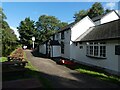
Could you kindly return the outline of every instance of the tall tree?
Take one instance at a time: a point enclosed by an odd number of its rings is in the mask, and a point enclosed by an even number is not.
[[[29,49],[30,47],[31,49],[32,42],[32,38],[35,34],[35,29],[34,22],[32,19],[31,21],[29,17],[28,17],[26,18],[24,19],[26,20],[21,21],[19,27],[16,28],[18,29],[20,36],[20,43],[24,45],[27,45]]]
[[[38,31],[39,37],[40,37],[39,40],[40,41],[42,42],[46,40],[54,33],[58,30],[68,24],[64,22],[62,22],[55,17],[53,16],[42,15],[42,17],[41,15],[36,23],[36,27]]]
[[[79,21],[80,20],[86,16],[87,16],[87,15],[91,18],[104,14],[105,14],[111,11],[112,10],[106,9],[105,11],[101,3],[97,2],[95,2],[90,9],[86,10],[81,10],[77,13],[75,13],[73,18],[75,18],[75,21]]]
[[[88,11],[88,16],[91,18],[101,15],[104,13],[104,9],[101,3],[97,2],[96,1]]]
[[[6,18],[7,20],[7,18],[3,12],[3,10],[4,9],[0,8],[0,25],[3,25],[1,26],[0,27],[0,34],[3,34],[1,35],[0,36],[1,36],[0,39],[0,54],[1,52],[2,51],[2,56],[6,56],[10,54],[17,46],[17,44],[18,44],[16,35],[15,35],[13,30],[11,29],[10,28],[8,24],[5,20]],[[2,46],[2,50],[1,49]]]
[[[3,10],[0,6],[0,20],[8,19],[7,18],[6,16],[3,12]]]
[[[80,11],[74,14],[74,17],[76,22],[80,20],[86,16],[88,12],[84,10],[80,10]]]

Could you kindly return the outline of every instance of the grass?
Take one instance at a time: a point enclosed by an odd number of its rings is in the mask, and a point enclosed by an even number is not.
[[[0,62],[4,62],[7,61],[7,57],[0,57]]]
[[[76,70],[81,73],[89,75],[95,77],[99,79],[113,83],[117,84],[120,83],[120,76],[110,75],[105,72],[106,71],[100,70],[93,70],[86,66],[80,65],[81,66],[76,66],[75,69]]]

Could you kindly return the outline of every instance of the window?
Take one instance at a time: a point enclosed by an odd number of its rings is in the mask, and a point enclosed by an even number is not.
[[[64,54],[64,42],[61,42],[61,53]]]
[[[86,53],[88,56],[99,57],[106,57],[106,49],[105,42],[97,43],[99,42],[92,42],[88,43],[87,41],[87,46]]]
[[[76,41],[75,45],[77,46],[78,44]]]
[[[90,55],[93,55],[93,46],[90,46]]]
[[[83,46],[79,46],[80,49],[83,49]]]
[[[115,45],[115,55],[120,55],[120,45]]]
[[[56,34],[56,38],[59,39],[59,34]]]
[[[53,35],[53,40],[55,40],[55,35]]]
[[[61,32],[61,39],[64,39],[64,32]]]
[[[106,57],[106,47],[104,46],[100,46],[100,57]]]
[[[94,46],[94,56],[98,56],[98,51],[99,47],[98,46]]]
[[[94,45],[94,56],[98,56],[99,49],[98,42],[95,42]]]

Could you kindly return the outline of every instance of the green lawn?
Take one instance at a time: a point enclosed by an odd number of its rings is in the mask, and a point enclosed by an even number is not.
[[[7,61],[7,57],[0,57],[0,62],[4,62]]]
[[[110,75],[105,72],[105,71],[100,70],[96,71],[98,70],[93,70],[90,68],[86,66],[80,65],[81,66],[76,66],[75,69],[76,70],[81,73],[89,75],[97,78],[103,80],[114,83],[118,84],[119,82],[120,84],[120,76]]]

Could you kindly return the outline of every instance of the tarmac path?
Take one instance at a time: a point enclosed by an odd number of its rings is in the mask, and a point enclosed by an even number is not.
[[[95,78],[88,75],[82,74],[74,70],[72,70],[62,65],[60,65],[56,64],[56,62],[52,60],[47,58],[43,58],[38,56],[33,55],[31,52],[31,50],[25,50],[26,55],[28,60],[32,63],[33,66],[39,70],[43,77],[48,79],[51,83],[53,88],[118,88],[119,86],[115,84],[106,82],[101,80],[99,80]]]

